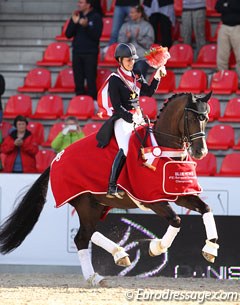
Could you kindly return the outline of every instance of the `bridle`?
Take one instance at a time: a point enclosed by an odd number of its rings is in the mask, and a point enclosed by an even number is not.
[[[184,109],[184,133],[182,137],[177,136],[159,131],[154,128],[155,129],[149,130],[155,134],[164,135],[168,137],[174,138],[178,140],[176,144],[178,144],[181,148],[184,144],[186,147],[190,147],[195,140],[201,138],[205,138],[206,135],[204,131],[200,131],[196,133],[190,134],[189,129],[189,115],[188,117],[189,112],[193,112],[197,117],[199,121],[203,121],[207,118],[208,110],[202,111],[196,110],[198,109],[193,108],[194,103],[192,101],[192,93],[191,95],[191,100],[189,97],[189,100],[187,104]]]
[[[199,121],[203,121],[205,120],[208,113],[208,111],[198,111],[192,108],[186,107],[185,106],[184,113],[184,134],[186,138],[186,142],[190,145],[192,145],[192,142],[197,139],[201,138],[205,138],[206,135],[204,131],[201,131],[196,133],[190,134],[189,131],[189,125],[188,114],[190,111],[197,115],[197,117]]]

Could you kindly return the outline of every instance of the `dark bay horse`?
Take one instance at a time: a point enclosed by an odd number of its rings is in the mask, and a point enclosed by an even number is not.
[[[209,107],[207,103],[212,93],[210,93],[203,97],[195,96],[190,93],[181,93],[173,96],[165,103],[156,121],[150,131],[155,137],[157,144],[160,146],[186,151],[188,150],[191,156],[197,159],[203,158],[207,153],[207,149],[205,135],[205,129],[208,119]],[[94,243],[112,254],[116,264],[123,266],[129,265],[130,261],[125,250],[104,236],[95,229],[97,223],[109,207],[125,209],[137,208],[136,202],[125,193],[123,199],[112,199],[106,198],[105,194],[94,194],[86,191],[79,196],[73,198],[67,202],[75,208],[80,220],[80,228],[74,239],[78,252],[84,278],[92,285],[97,285],[103,283],[103,277],[94,272],[88,249],[90,239]],[[27,192],[13,212],[0,227],[0,252],[4,254],[12,251],[20,245],[33,228],[39,217],[45,202],[51,168],[48,168],[35,182]],[[200,199],[198,195],[186,195],[177,197],[175,204],[200,213],[202,215],[207,237],[205,245],[202,250],[203,255],[206,260],[213,262],[217,254],[218,245],[216,242],[218,238],[214,218],[209,206]],[[160,239],[152,240],[149,245],[149,254],[152,256],[157,256],[167,251],[180,229],[181,223],[181,219],[173,210],[167,201],[162,201],[151,204],[140,203],[141,206],[149,208],[158,215],[165,218],[168,222],[169,226],[164,236]],[[187,156],[175,156],[174,160],[184,159]],[[64,176],[64,168],[62,173]]]

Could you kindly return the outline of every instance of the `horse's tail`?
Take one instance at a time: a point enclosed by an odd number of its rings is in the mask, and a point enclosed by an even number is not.
[[[5,254],[10,252],[17,248],[31,231],[38,220],[41,212],[46,201],[46,196],[48,187],[48,183],[50,171],[50,167],[45,170],[45,171],[34,183],[21,200],[17,207],[1,226],[0,229],[0,253]]]

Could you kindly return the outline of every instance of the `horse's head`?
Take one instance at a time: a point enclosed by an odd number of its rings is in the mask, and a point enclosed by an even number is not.
[[[166,146],[173,148],[182,148],[187,146],[191,155],[196,159],[202,159],[208,152],[205,135],[205,128],[208,121],[208,115],[210,108],[207,101],[210,99],[212,92],[211,92],[203,97],[194,96],[193,94],[189,93],[176,95],[170,98],[169,102],[163,107],[162,112],[154,126],[154,133],[159,145]]]

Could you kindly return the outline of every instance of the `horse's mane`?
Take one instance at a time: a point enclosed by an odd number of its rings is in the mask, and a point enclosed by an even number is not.
[[[174,94],[166,100],[164,102],[162,106],[159,111],[159,113],[157,117],[157,119],[159,118],[160,114],[166,107],[169,103],[170,102],[176,98],[181,96],[186,95],[189,97],[191,93],[176,93],[178,94]]]
[[[163,110],[168,104],[170,102],[174,99],[181,96],[186,95],[189,97],[190,93],[176,93],[178,94],[174,94],[165,101],[164,102],[162,108],[160,108],[160,112],[163,111]]]

